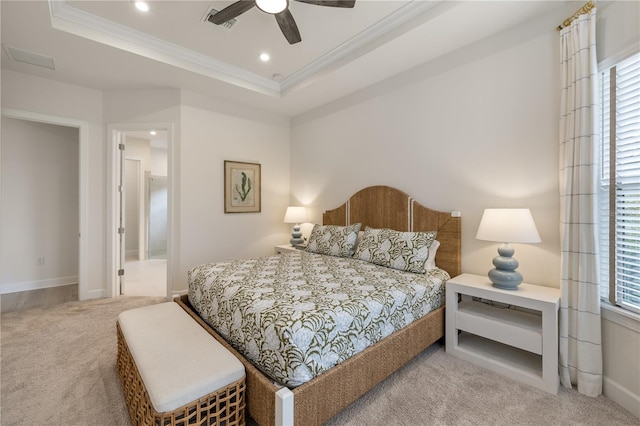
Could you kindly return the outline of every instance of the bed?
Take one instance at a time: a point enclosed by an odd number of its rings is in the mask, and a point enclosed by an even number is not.
[[[374,344],[349,356],[332,367],[325,370],[321,368],[309,377],[306,371],[292,379],[276,376],[281,383],[287,383],[288,388],[274,381],[274,371],[265,374],[265,366],[258,368],[248,359],[256,354],[249,351],[245,357],[228,343],[220,334],[230,337],[228,329],[221,328],[219,334],[198,314],[185,294],[178,301],[188,313],[243,362],[247,373],[247,403],[248,415],[261,425],[284,424],[320,425],[339,412],[444,335],[444,306],[437,308],[425,315],[415,306],[417,320],[380,335]],[[436,265],[453,277],[460,273],[460,215],[431,210],[418,203],[402,191],[387,186],[373,186],[359,191],[340,207],[323,213],[323,224],[348,227],[359,222],[363,228],[388,228],[403,232],[436,231],[440,245],[435,260]],[[275,257],[252,261],[254,268],[278,268],[281,263],[298,264],[308,253],[295,253],[286,257]],[[350,259],[324,256],[332,268],[349,270],[355,268]],[[432,296],[443,297],[444,285],[442,281],[439,295]],[[201,315],[210,321],[210,314]],[[307,288],[295,289],[306,293]],[[199,300],[193,305],[201,305]]]

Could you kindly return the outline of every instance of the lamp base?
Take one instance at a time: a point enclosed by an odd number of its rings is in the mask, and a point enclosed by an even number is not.
[[[488,276],[491,281],[493,286],[501,289],[508,290],[517,290],[518,286],[523,280],[522,274],[517,271],[506,271],[495,268],[489,271]]]
[[[515,270],[519,266],[519,262],[513,257],[514,251],[508,244],[503,244],[498,250],[499,255],[493,259],[493,263],[496,268],[489,271],[488,276],[494,287],[507,290],[517,290],[518,285],[523,281],[523,277],[521,273]]]
[[[304,239],[302,237],[302,232],[300,232],[300,227],[297,223],[293,228],[292,237],[290,240],[290,245],[295,246],[300,245],[304,243]]]

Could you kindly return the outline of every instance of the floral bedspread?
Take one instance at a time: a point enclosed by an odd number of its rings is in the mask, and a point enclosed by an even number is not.
[[[206,264],[194,268],[188,272],[189,301],[202,318],[249,360],[274,380],[288,387],[294,387],[302,384],[444,304],[444,285],[449,276],[445,271],[438,269],[419,274],[395,270],[352,258],[328,256],[299,251],[270,257]]]

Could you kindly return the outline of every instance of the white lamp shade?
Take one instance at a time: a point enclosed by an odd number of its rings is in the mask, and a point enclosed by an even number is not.
[[[308,221],[307,211],[305,207],[288,207],[286,211],[284,219],[284,223],[291,223],[298,224],[303,223]]]
[[[529,209],[485,209],[476,235],[476,239],[481,240],[508,243],[540,243],[541,239],[530,211]]]

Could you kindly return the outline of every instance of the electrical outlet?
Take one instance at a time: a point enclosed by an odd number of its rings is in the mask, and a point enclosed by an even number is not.
[[[38,257],[37,260],[37,265],[44,265],[45,263],[45,258],[43,257]]]

